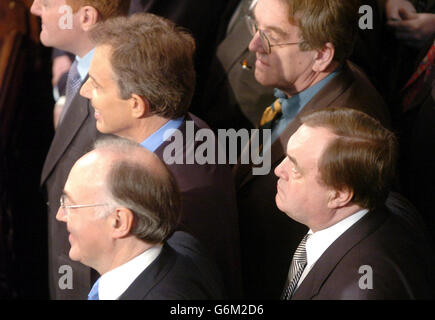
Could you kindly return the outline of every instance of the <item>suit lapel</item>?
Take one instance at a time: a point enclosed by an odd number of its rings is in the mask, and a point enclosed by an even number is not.
[[[163,280],[173,267],[176,261],[176,255],[174,250],[167,245],[169,244],[164,244],[161,252],[157,258],[142,272],[121,296],[118,300],[141,300],[146,298],[146,297],[154,286]]]
[[[78,92],[71,103],[70,107],[67,111],[63,120],[57,129],[45,161],[41,176],[41,185],[43,184],[65,151],[68,147],[85,120],[88,116],[89,112],[88,108],[89,104],[89,100],[81,96]],[[83,83],[88,79],[86,78]]]
[[[246,24],[241,17],[235,24],[232,31],[228,34],[226,38],[217,49],[217,55],[223,66],[225,72],[220,73],[221,77],[216,83],[220,83],[225,77],[229,72],[234,65],[241,62],[244,56],[248,56],[249,54],[248,65],[252,66],[255,61],[255,55],[250,53],[248,46],[252,36],[251,36]]]
[[[346,231],[326,250],[315,264],[293,295],[292,300],[311,299],[316,296],[329,276],[347,253],[355,246],[372,233],[377,230],[380,226],[388,217],[388,213],[383,209],[381,210],[375,210],[368,213],[350,228]]]

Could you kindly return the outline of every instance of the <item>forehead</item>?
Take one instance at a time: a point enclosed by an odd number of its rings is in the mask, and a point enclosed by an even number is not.
[[[324,150],[331,141],[337,137],[329,129],[321,127],[312,128],[305,125],[302,125],[290,138],[287,147],[287,153],[293,157],[299,162],[303,163],[304,161],[309,162],[312,164],[317,162],[321,157]]]
[[[67,0],[36,0],[39,1],[41,4],[52,7],[57,6],[62,6],[67,4]]]
[[[257,4],[254,9],[253,13],[255,18],[257,22],[262,28],[273,27],[278,27],[282,29],[287,29],[295,26],[290,23],[288,5],[280,0],[258,0]]]
[[[111,59],[112,51],[111,46],[107,45],[98,45],[95,50],[95,51],[90,67],[90,75],[94,76],[104,76],[111,75],[113,69],[111,63]]]
[[[71,169],[68,179],[65,185],[65,190],[69,193],[79,198],[91,198],[101,192],[105,183],[105,174],[109,169],[106,161],[94,151],[87,154],[78,160]]]

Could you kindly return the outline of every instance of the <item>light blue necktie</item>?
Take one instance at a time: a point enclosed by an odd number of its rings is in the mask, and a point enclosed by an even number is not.
[[[89,294],[88,295],[88,300],[99,300],[98,288],[99,284],[99,278],[94,284]]]

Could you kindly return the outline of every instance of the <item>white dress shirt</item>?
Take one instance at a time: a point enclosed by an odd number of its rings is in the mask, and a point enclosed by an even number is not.
[[[102,275],[99,280],[98,293],[100,300],[115,300],[119,298],[135,280],[159,255],[162,249],[162,244],[156,245],[124,264]]]
[[[315,233],[310,229],[308,233],[310,236],[307,241],[306,245],[307,259],[307,264],[299,280],[297,288],[300,285],[312,268],[317,261],[333,242],[337,239],[346,231],[366,214],[367,214],[369,210],[363,209],[342,220],[328,228],[315,232]]]

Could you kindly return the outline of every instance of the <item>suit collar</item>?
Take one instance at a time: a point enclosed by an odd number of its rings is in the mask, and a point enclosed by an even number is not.
[[[186,135],[187,129],[187,121],[195,121],[195,120],[189,112],[184,118],[183,122],[181,124],[178,129],[181,134],[182,139],[183,137],[183,150],[185,147],[185,141],[187,138],[187,133]],[[159,158],[163,160],[163,154],[165,149],[168,145],[172,143],[170,138],[163,142],[154,152]],[[184,160],[184,154],[183,156],[183,162]],[[197,124],[193,125],[196,126],[196,125]]]
[[[45,161],[41,176],[41,185],[44,183],[63,154],[68,147],[85,120],[89,114],[89,100],[81,96],[78,92],[73,99],[69,108],[63,120],[60,124],[56,131]],[[82,83],[86,82],[87,78]]]
[[[166,243],[162,246],[162,250],[158,257],[146,268],[130,286],[120,297],[119,300],[143,300],[149,294],[150,290],[164,278],[172,268],[176,261],[176,254],[174,250]]]
[[[355,246],[368,236],[377,230],[385,221],[389,215],[385,208],[371,211],[368,213],[345,232],[335,241],[328,248],[314,265],[306,277],[295,292],[292,298],[293,300],[306,299],[311,299],[317,295],[323,285],[335,268],[346,254]]]

